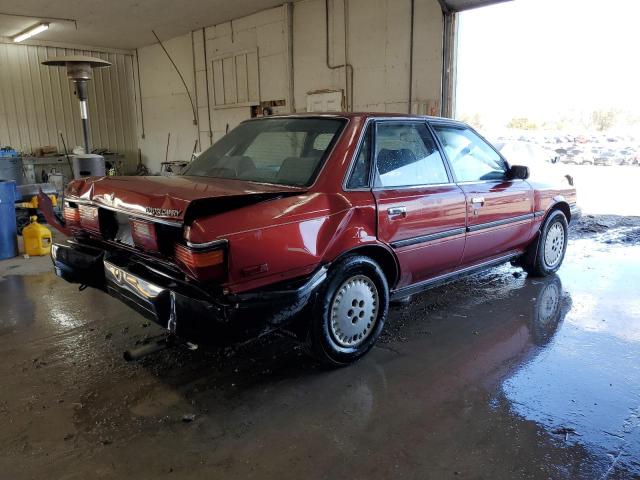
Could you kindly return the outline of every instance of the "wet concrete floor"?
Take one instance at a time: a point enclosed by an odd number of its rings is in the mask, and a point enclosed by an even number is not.
[[[509,265],[425,293],[403,307],[394,307],[382,341],[365,359],[348,368],[331,371],[321,369],[288,339],[276,338],[221,352],[169,350],[130,364],[122,361],[122,351],[160,330],[104,293],[84,290],[55,279],[47,259],[0,261],[0,479],[46,478],[67,479],[106,478],[329,478],[473,478],[640,478],[640,243],[633,240],[638,231],[628,226],[572,240],[563,266],[556,277],[532,279]]]

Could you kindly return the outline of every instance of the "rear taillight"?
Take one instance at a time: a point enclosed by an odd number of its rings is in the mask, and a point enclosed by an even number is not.
[[[200,280],[206,281],[223,280],[226,276],[226,249],[224,245],[220,245],[213,249],[201,250],[193,249],[181,244],[176,244],[174,253],[176,261],[185,268],[187,269],[190,274]]]
[[[72,205],[65,203],[63,210],[63,215],[66,225],[71,227],[75,226],[79,226],[80,222],[80,213],[77,205]]]
[[[146,221],[135,219],[130,220],[131,233],[133,241],[135,245],[144,249],[144,250],[159,251],[157,233],[155,224]]]

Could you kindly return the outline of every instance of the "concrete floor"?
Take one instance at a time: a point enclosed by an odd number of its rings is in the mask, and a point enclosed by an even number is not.
[[[321,370],[287,339],[276,338],[221,352],[165,351],[132,364],[122,361],[122,351],[159,329],[104,293],[79,289],[55,278],[47,258],[0,261],[0,477],[4,479],[43,478],[70,479],[103,478],[355,478],[640,478],[640,221],[593,220],[579,228],[581,237],[571,241],[565,262],[558,275],[547,279],[531,279],[509,265],[417,296],[409,306],[393,308],[382,342],[364,359],[351,367],[333,371]],[[184,415],[196,415],[192,422],[184,422]]]

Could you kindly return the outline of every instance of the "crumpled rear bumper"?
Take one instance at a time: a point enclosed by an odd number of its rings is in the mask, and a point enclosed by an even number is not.
[[[56,274],[67,281],[101,289],[182,339],[201,344],[225,345],[255,337],[288,324],[300,313],[326,277],[326,269],[322,268],[309,278],[276,288],[234,295],[214,295],[209,293],[200,285],[191,283],[145,263],[133,255],[111,252],[74,242],[52,245],[52,258]]]

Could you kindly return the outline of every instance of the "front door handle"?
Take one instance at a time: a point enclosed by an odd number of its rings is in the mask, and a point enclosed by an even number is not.
[[[406,217],[406,207],[402,206],[397,206],[399,207],[392,207],[387,210],[388,216],[391,217],[398,217],[398,216],[402,217]]]
[[[474,204],[480,204],[480,206],[483,206],[485,201],[485,198],[483,197],[472,197],[471,199],[471,203]]]

